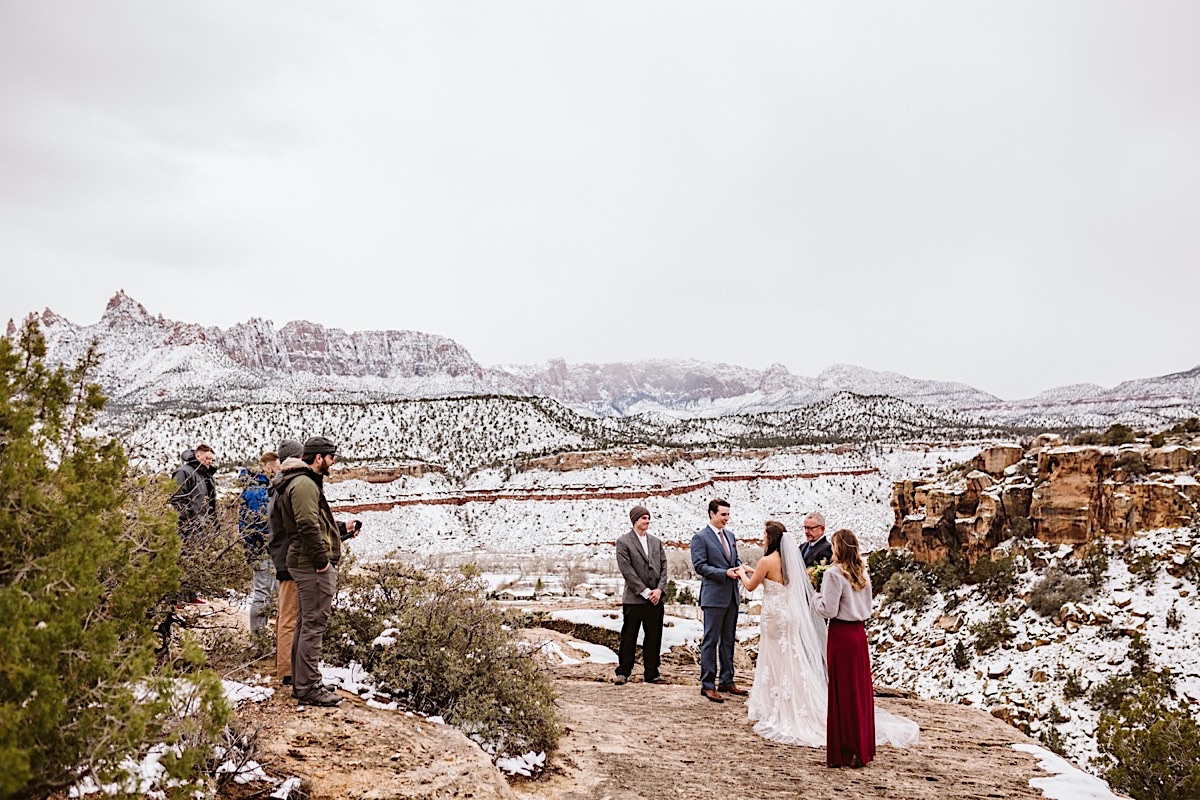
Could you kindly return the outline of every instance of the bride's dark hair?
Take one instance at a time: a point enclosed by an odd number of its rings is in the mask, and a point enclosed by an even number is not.
[[[764,557],[776,552],[780,550],[783,535],[787,530],[785,525],[781,522],[774,520],[766,521],[765,528],[767,543],[766,551]],[[781,555],[780,564],[782,573],[783,571],[784,584],[787,584],[788,579]]]

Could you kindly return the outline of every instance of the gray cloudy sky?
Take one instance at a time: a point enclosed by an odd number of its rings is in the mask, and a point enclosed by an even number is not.
[[[838,362],[968,383],[1012,400],[1067,382],[1105,383],[1193,368],[1200,362],[1200,317],[1195,289],[1200,253],[1200,8],[1196,2],[865,3],[533,2],[0,2],[0,318],[49,307],[79,323],[93,323],[118,287],[166,317],[225,327],[256,315],[281,324],[298,317],[348,329],[407,328],[452,336],[484,364],[686,357],[764,367],[775,361],[808,376]]]

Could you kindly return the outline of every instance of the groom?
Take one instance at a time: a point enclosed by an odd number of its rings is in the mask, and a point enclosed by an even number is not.
[[[748,692],[735,686],[733,659],[740,590],[737,568],[741,563],[738,557],[735,537],[726,528],[730,513],[729,502],[717,497],[708,504],[709,524],[696,533],[691,540],[690,551],[694,569],[701,578],[700,601],[704,619],[701,649],[701,694],[711,702],[725,702],[720,692],[744,696]],[[718,656],[720,663],[720,680],[718,684]]]

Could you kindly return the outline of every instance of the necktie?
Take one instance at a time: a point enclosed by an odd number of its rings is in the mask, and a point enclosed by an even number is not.
[[[717,534],[721,542],[726,559],[731,562],[731,552],[724,534],[723,531],[717,531]]]

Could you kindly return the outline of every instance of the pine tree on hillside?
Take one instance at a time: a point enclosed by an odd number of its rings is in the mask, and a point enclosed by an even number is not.
[[[94,345],[73,369],[45,365],[46,342],[31,318],[16,335],[0,341],[0,798],[44,797],[90,773],[104,780],[118,774],[115,765],[123,755],[141,753],[149,741],[179,742],[181,750],[163,760],[174,775],[183,776],[197,766],[197,751],[189,747],[223,722],[224,705],[215,676],[204,674],[186,682],[188,694],[200,700],[187,721],[164,715],[171,700],[165,677],[155,670],[153,613],[179,589],[179,542],[161,483],[131,476],[121,444],[92,434],[91,427],[105,399],[88,378],[100,359]]]

